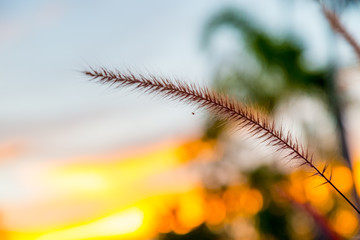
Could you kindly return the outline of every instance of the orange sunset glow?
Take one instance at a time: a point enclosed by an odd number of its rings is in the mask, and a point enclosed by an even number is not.
[[[51,167],[43,176],[37,175],[37,179],[28,182],[28,187],[38,189],[47,189],[59,194],[56,201],[52,199],[54,195],[43,196],[42,203],[28,203],[31,207],[25,205],[27,217],[33,221],[27,221],[22,218],[22,206],[15,206],[7,210],[10,218],[8,228],[12,230],[9,235],[10,239],[32,239],[33,235],[38,235],[40,239],[83,239],[97,237],[101,240],[105,237],[122,236],[126,239],[133,236],[144,236],[144,234],[154,234],[154,230],[148,231],[156,226],[150,220],[156,218],[159,213],[155,212],[152,205],[158,200],[160,205],[173,202],[177,195],[190,190],[197,186],[197,176],[192,176],[186,168],[178,169],[182,162],[187,161],[181,152],[186,151],[185,147],[173,141],[168,142],[151,148],[158,150],[146,151],[140,155],[134,153],[118,162],[117,157],[106,159],[100,157],[102,162],[81,162]],[[184,198],[184,206],[193,200]],[[27,233],[16,233],[17,231],[27,229]],[[192,142],[200,147],[200,143]],[[47,179],[44,183],[41,179]],[[168,179],[171,174],[172,178]]]
[[[41,204],[28,202],[25,206],[18,205],[8,208],[3,214],[3,219],[8,224],[5,232],[8,239],[70,240],[93,239],[145,239],[153,237],[158,233],[173,231],[180,234],[184,234],[204,222],[211,226],[217,226],[236,216],[247,218],[254,216],[263,208],[264,200],[262,194],[257,190],[251,188],[245,184],[231,187],[220,195],[214,194],[206,194],[199,186],[199,179],[189,167],[184,167],[182,163],[190,161],[189,156],[193,158],[200,156],[210,157],[209,151],[211,144],[199,141],[191,141],[183,143],[174,141],[168,141],[151,147],[156,150],[143,150],[141,154],[129,153],[119,161],[118,157],[113,155],[99,162],[95,160],[76,162],[53,167],[37,179],[28,183],[28,187],[48,189],[60,194],[61,198],[54,201],[53,196],[44,195]],[[320,183],[321,179],[302,182],[295,181],[288,191],[295,191],[293,197],[302,202],[309,201],[322,212],[326,212],[331,209],[333,202],[329,202],[331,191],[327,186],[315,187]],[[349,210],[343,209],[335,215],[333,219],[334,229],[346,237],[352,235],[356,228],[356,219]],[[344,167],[335,167],[333,170],[334,182],[346,193],[353,182],[348,177],[348,169]],[[198,146],[196,152],[192,149],[190,155],[183,152],[189,151],[189,146]],[[345,217],[349,223],[344,227],[338,227]],[[23,212],[26,207],[27,218],[23,219]],[[294,179],[299,179],[298,172],[294,172]],[[42,177],[46,178],[47,182],[39,182]],[[201,158],[201,162],[210,160]],[[299,186],[304,189],[296,190]]]

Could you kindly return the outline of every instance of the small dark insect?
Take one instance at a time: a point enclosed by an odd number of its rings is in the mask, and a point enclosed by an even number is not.
[[[195,115],[194,111],[193,113],[192,111],[192,115]]]

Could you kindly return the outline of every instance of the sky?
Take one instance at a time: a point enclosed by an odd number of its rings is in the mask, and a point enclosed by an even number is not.
[[[284,0],[258,0],[218,1],[214,0],[184,1],[106,0],[102,1],[86,0],[72,1],[46,0],[1,0],[0,6],[0,157],[2,164],[0,171],[0,206],[5,206],[17,198],[24,205],[29,195],[20,174],[28,174],[29,178],[36,174],[36,170],[86,156],[95,156],[124,150],[131,147],[152,144],[167,138],[183,138],[198,136],[205,117],[202,113],[191,114],[195,109],[177,104],[164,102],[155,98],[103,86],[90,81],[80,73],[89,66],[102,66],[162,75],[210,85],[214,65],[231,54],[231,33],[216,39],[214,48],[207,51],[201,48],[201,33],[207,20],[223,6],[239,6],[265,26],[268,31],[276,35],[284,35],[288,32],[304,37],[306,49],[304,57],[320,65],[326,63],[328,45],[326,38],[329,31],[317,5],[312,1],[299,0],[292,3]],[[346,44],[339,40],[338,46],[339,62],[347,64],[355,64],[355,58]],[[359,18],[354,11],[349,11],[342,18],[351,31],[355,32]]]
[[[88,66],[103,66],[138,72],[152,73],[207,84],[211,81],[212,67],[233,51],[231,47],[231,33],[216,42],[218,47],[208,51],[203,50],[200,43],[202,29],[210,16],[223,6],[238,6],[263,23],[268,31],[275,35],[291,31],[294,35],[302,36],[305,40],[306,51],[304,57],[320,65],[326,63],[327,51],[326,35],[328,30],[316,4],[310,1],[296,1],[292,3],[280,0],[265,1],[195,1],[109,1],[15,1],[0,1],[0,33],[2,37],[0,41],[0,92],[1,98],[0,129],[1,133],[0,142],[19,141],[29,138],[34,144],[38,141],[41,146],[57,142],[48,138],[55,135],[60,143],[47,149],[65,147],[62,135],[75,149],[52,149],[50,153],[53,157],[55,152],[81,151],[100,147],[98,142],[103,142],[105,148],[115,141],[117,146],[138,141],[147,136],[154,137],[160,133],[178,134],[171,130],[175,125],[187,128],[195,122],[201,123],[201,118],[190,116],[190,110],[185,107],[173,108],[173,104],[152,100],[148,97],[107,88],[88,81],[80,72]],[[349,48],[339,43],[341,63],[353,63],[355,58],[349,53]],[[344,17],[350,29],[354,29],[354,13]],[[101,121],[107,122],[99,128],[94,128],[94,123]],[[96,136],[103,141],[93,141],[91,136]],[[135,124],[140,131],[130,131]],[[120,136],[124,130],[126,138]]]

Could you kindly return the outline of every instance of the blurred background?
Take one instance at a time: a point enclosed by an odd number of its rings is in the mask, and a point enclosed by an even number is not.
[[[87,79],[81,72],[91,66],[153,74],[201,84],[226,93],[265,112],[297,137],[315,153],[317,166],[331,165],[326,173],[344,194],[356,202],[356,186],[360,186],[360,107],[359,103],[360,77],[358,57],[348,43],[332,31],[316,1],[306,0],[169,1],[111,0],[100,1],[36,0],[0,0],[0,240],[31,240],[134,239],[143,240],[201,239],[208,240],[272,239],[345,239],[357,237],[359,217],[353,209],[319,178],[311,176],[313,172],[293,161],[287,161],[272,150],[206,113],[182,104],[160,100],[155,97],[100,85]],[[360,39],[358,28],[360,7],[354,1],[324,1],[327,7],[336,13],[355,39]]]

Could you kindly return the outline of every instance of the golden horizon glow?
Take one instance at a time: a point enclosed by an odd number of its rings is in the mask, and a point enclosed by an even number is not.
[[[184,221],[189,220],[188,230],[202,222],[203,218],[203,211],[200,206],[202,198],[194,188],[198,187],[198,180],[189,176],[187,170],[182,168],[183,164],[196,154],[195,149],[190,156],[184,153],[191,143],[202,145],[200,140],[186,142],[170,141],[155,144],[151,147],[124,155],[115,155],[99,157],[99,162],[92,158],[88,161],[83,158],[73,161],[68,164],[54,165],[39,174],[29,182],[29,186],[43,190],[44,195],[43,204],[34,204],[29,210],[27,207],[27,218],[23,218],[21,212],[22,206],[17,206],[12,211],[16,214],[12,221],[7,223],[6,235],[9,240],[76,240],[92,238],[97,238],[101,239],[110,236],[127,239],[132,238],[146,238],[155,234],[157,226],[153,221],[162,221],[158,214],[164,207],[164,201],[171,204],[182,198],[184,202],[195,201],[191,208],[194,214],[188,214],[185,208],[181,214]],[[120,208],[133,206],[132,211],[118,212]],[[154,200],[150,200],[155,198],[159,207],[153,210]],[[104,216],[104,213],[108,216],[96,219],[91,219],[95,216]],[[115,229],[114,224],[123,226]],[[15,221],[16,216],[20,221]],[[200,147],[196,151],[201,151]]]
[[[34,207],[27,218],[23,228],[9,228],[6,237],[10,240],[69,240],[102,239],[114,238],[128,240],[151,239],[159,233],[174,232],[180,234],[184,234],[203,223],[211,227],[221,225],[233,217],[246,218],[251,218],[259,212],[264,206],[265,196],[258,189],[250,187],[247,183],[231,186],[222,193],[210,193],[203,189],[199,182],[185,171],[183,163],[197,156],[200,147],[191,150],[190,154],[186,154],[189,147],[188,142],[180,144],[168,143],[144,153],[140,153],[124,158],[104,158],[102,162],[74,162],[68,165],[53,168],[45,173],[42,179],[48,179],[43,184],[60,198],[48,199],[45,204]],[[327,185],[317,187],[322,183],[321,178],[313,178],[299,181],[304,172],[290,174],[291,183],[288,191],[301,203],[308,201],[323,213],[328,212],[334,205],[333,194]],[[347,212],[341,210],[333,216],[331,223],[341,225],[345,218],[350,218],[351,224],[336,230],[342,235],[349,236],[354,232],[356,220]],[[338,166],[334,168],[333,178],[336,184],[345,191],[349,188],[349,173],[346,167]],[[208,148],[198,140],[190,143]],[[204,156],[210,154],[205,151]],[[203,160],[201,153],[199,159]],[[27,219],[33,219],[33,223]]]
[[[49,233],[38,238],[35,240],[78,240],[90,238],[96,238],[116,236],[127,235],[135,232],[140,229],[143,224],[144,218],[144,212],[140,209],[136,207],[131,207],[120,212],[86,224],[79,226],[74,227]]]

